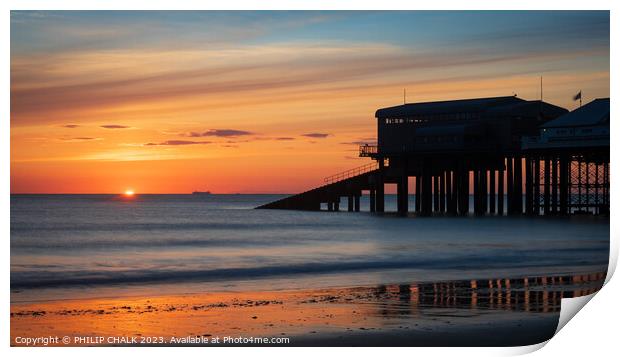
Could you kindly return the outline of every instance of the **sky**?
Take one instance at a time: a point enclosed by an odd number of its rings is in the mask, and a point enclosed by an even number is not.
[[[199,189],[220,193],[295,193],[320,185],[326,176],[371,162],[357,156],[358,144],[376,141],[376,109],[401,104],[405,87],[408,102],[418,102],[513,95],[529,100],[540,99],[540,79],[542,75],[544,101],[572,110],[579,104],[571,99],[581,89],[584,103],[599,97],[610,97],[609,11],[452,11],[304,11],[282,12],[258,11],[11,11],[11,193],[119,193],[132,188],[136,193],[188,193]]]

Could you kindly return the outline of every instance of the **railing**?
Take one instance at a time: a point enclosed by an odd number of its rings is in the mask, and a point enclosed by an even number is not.
[[[338,182],[346,179],[352,177],[365,173],[378,169],[378,162],[373,162],[368,164],[358,167],[330,176],[324,178],[324,182],[326,185]]]
[[[378,147],[379,146],[375,145],[363,144],[365,145],[360,145],[359,150],[359,156],[362,157],[368,157],[370,156],[378,153]]]

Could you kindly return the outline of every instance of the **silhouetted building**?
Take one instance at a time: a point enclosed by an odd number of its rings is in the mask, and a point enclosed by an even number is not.
[[[610,98],[599,98],[569,113],[565,114],[554,120],[548,122],[540,126],[539,132],[534,135],[526,137],[523,141],[523,149],[558,148],[608,147],[610,143]]]
[[[447,152],[470,153],[474,152],[489,153],[507,152],[520,150],[520,136],[536,133],[538,126],[567,112],[565,109],[540,101],[527,101],[514,96],[446,101],[407,104],[376,110],[378,141],[377,149],[361,155],[375,158],[414,154],[418,155],[427,152],[438,153]]]
[[[415,212],[420,215],[429,215],[433,213],[466,215],[470,213],[470,196],[473,196],[473,213],[478,214],[566,214],[577,212],[607,213],[609,205],[609,99],[600,99],[570,113],[566,109],[541,101],[527,101],[514,96],[496,97],[406,104],[377,110],[375,115],[377,122],[377,145],[362,145],[359,149],[359,156],[372,158],[375,162],[325,178],[323,186],[261,206],[261,208],[318,210],[326,202],[328,211],[339,211],[341,197],[348,197],[348,211],[359,211],[361,191],[368,190],[370,211],[384,212],[384,184],[397,184],[397,211],[405,216],[409,211],[409,191],[415,192]],[[411,176],[416,187],[412,190],[408,189]]]

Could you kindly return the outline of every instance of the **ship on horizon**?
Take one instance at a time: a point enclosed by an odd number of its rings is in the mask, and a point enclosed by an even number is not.
[[[192,195],[211,195],[211,192],[209,191],[194,191],[193,190]]]

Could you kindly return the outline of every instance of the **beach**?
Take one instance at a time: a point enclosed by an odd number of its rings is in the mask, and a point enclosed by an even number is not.
[[[557,326],[561,299],[590,294],[600,289],[605,276],[603,272],[584,275],[462,281],[306,290],[194,294],[106,299],[83,299],[11,305],[11,345],[22,345],[26,337],[59,336],[61,340],[49,342],[48,346],[79,345],[158,345],[247,346],[258,345],[281,346],[507,346],[539,343],[551,337]]]

